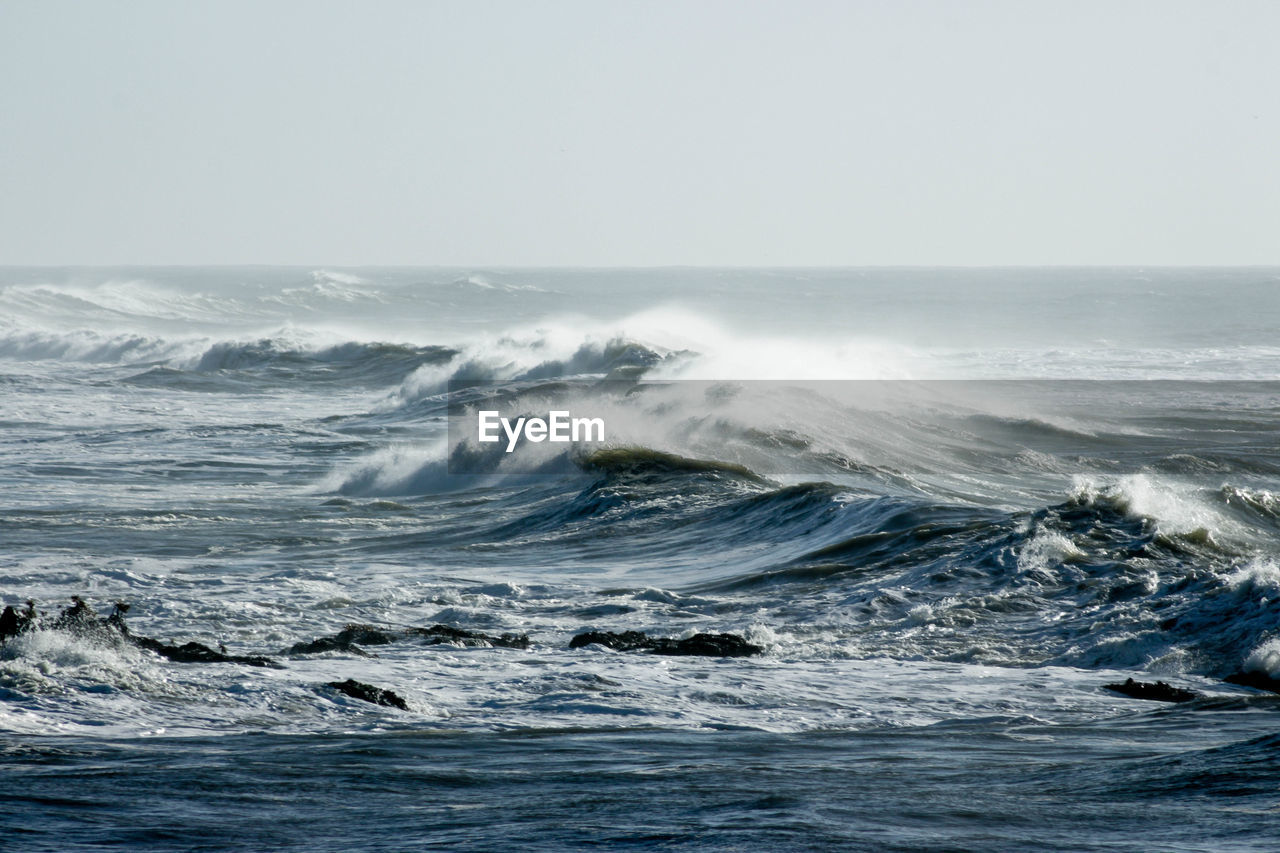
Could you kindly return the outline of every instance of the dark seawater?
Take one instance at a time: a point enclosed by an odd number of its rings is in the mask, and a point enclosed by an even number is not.
[[[1224,679],[1280,677],[1280,277],[1276,269],[792,270],[6,269],[0,274],[0,595],[7,606],[33,599],[46,615],[0,648],[0,835],[7,850],[512,849],[1273,850],[1280,841],[1280,695]],[[545,412],[553,397],[606,418],[604,444],[524,443],[509,454],[450,429],[450,388],[481,389],[518,413]],[[588,629],[674,638],[733,632],[761,651],[749,657],[671,656],[569,644]],[[104,616],[125,601],[129,631],[172,648],[191,641],[239,660],[178,660],[105,629],[57,622],[76,594]],[[1144,701],[1102,688],[1131,677],[1195,692],[1188,703]],[[352,678],[396,693],[406,709],[370,704],[328,686]],[[486,637],[527,635],[527,645],[430,634],[436,624]],[[302,648],[354,624],[373,626],[352,643]]]

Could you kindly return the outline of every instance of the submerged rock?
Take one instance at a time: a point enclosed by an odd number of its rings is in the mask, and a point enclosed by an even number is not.
[[[636,631],[612,632],[590,631],[574,636],[568,647],[574,649],[593,644],[602,645],[618,651],[629,651],[640,650],[661,655],[739,657],[757,655],[764,651],[763,647],[751,643],[739,635],[727,633],[716,634],[700,633],[682,639],[649,637],[646,633]]]
[[[699,633],[690,637],[678,640],[668,639],[658,640],[652,650],[654,654],[669,655],[694,655],[732,657],[752,656],[764,652],[763,647],[751,643],[738,635],[727,633],[713,634]]]
[[[384,645],[403,640],[416,639],[425,640],[427,645],[452,644],[474,647],[498,647],[526,649],[530,646],[528,636],[508,633],[496,636],[438,624],[424,628],[411,628],[400,630],[383,629],[366,624],[350,624],[337,634],[292,646],[283,653],[290,655],[314,654],[331,651],[341,651],[367,656],[361,645]]]
[[[1260,671],[1248,671],[1236,673],[1228,676],[1223,680],[1229,683],[1245,686],[1276,693],[1280,693],[1280,680]]]
[[[131,633],[124,620],[124,615],[129,609],[129,604],[118,602],[109,617],[100,618],[92,608],[78,596],[72,596],[72,606],[63,609],[52,621],[38,615],[33,602],[28,601],[26,611],[19,613],[8,606],[0,617],[0,629],[8,630],[11,626],[15,635],[31,630],[49,630],[66,632],[80,638],[107,645],[129,644],[177,662],[235,663],[257,666],[279,667],[275,661],[265,656],[228,654],[225,649],[215,650],[196,641],[178,645]]]
[[[135,645],[176,662],[225,663],[238,663],[254,666],[280,668],[279,664],[269,657],[257,655],[234,655],[213,649],[200,643],[192,641],[179,646],[140,636],[129,636],[128,639]]]
[[[322,637],[307,643],[298,643],[286,650],[284,654],[292,655],[313,654],[331,651],[339,651],[353,653],[364,656],[369,656],[359,645],[384,645],[395,641],[396,637],[373,626],[353,623],[346,626],[334,636]]]
[[[405,700],[391,690],[379,688],[353,679],[348,679],[342,682],[329,682],[325,686],[332,688],[354,698],[374,704],[408,710]]]
[[[52,623],[51,627],[56,630],[66,630],[74,633],[95,630],[98,626],[99,620],[95,611],[84,601],[78,596],[72,595],[72,607],[63,609]]]
[[[1130,677],[1122,684],[1115,683],[1104,685],[1104,688],[1137,699],[1178,703],[1187,702],[1198,698],[1198,694],[1189,690],[1178,688],[1161,681],[1153,682],[1139,682]]]
[[[569,644],[569,649],[574,649],[589,645],[601,645],[619,651],[630,651],[640,649],[646,650],[651,648],[654,641],[641,631],[613,632],[589,631],[573,637]]]
[[[8,640],[6,639],[17,636],[20,630],[20,622],[17,611],[10,605],[6,605],[2,613],[0,613],[0,644]]]
[[[215,650],[203,644],[193,641],[178,645],[134,634],[130,631],[123,618],[130,606],[120,601],[110,616],[102,620],[96,620],[95,624],[110,630],[131,644],[159,655],[169,660],[178,662],[217,663],[235,663],[253,666],[280,668],[280,664],[268,657],[260,655],[236,655],[227,653],[225,647]]]
[[[406,632],[411,636],[426,638],[429,644],[452,643],[476,647],[498,647],[522,649],[529,649],[530,642],[527,635],[521,634],[504,633],[497,636],[455,628],[445,625],[438,624],[425,628],[411,628]]]

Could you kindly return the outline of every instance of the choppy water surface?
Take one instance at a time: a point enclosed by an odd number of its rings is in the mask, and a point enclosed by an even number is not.
[[[148,849],[559,849],[592,846],[707,849],[1272,850],[1279,839],[1280,696],[1223,681],[1242,672],[1280,677],[1280,345],[1280,274],[1275,270],[318,270],[270,268],[61,270],[0,270],[0,593],[11,606],[33,598],[47,617],[0,648],[0,831],[30,851],[133,844]],[[474,454],[447,431],[449,381],[463,379],[532,405],[569,379],[611,424],[606,446],[524,445],[511,454]],[[119,637],[53,626],[75,594],[105,615],[122,600],[133,635],[270,658],[277,666],[172,659]],[[669,656],[568,644],[588,629],[674,637],[733,632],[763,651],[750,657]],[[1196,691],[1188,703],[1143,702],[1101,688],[1130,677]],[[356,622],[394,634],[394,642],[297,651]],[[350,678],[396,692],[408,709],[372,705],[326,686]],[[413,629],[437,625],[488,636],[527,635],[527,647],[433,639]]]

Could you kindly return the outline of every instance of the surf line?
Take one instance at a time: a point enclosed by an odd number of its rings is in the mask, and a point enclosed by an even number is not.
[[[546,418],[521,416],[513,422],[495,410],[480,410],[478,414],[478,441],[489,443],[500,441],[499,426],[507,439],[506,452],[511,454],[521,437],[536,444],[545,440],[553,442],[604,441],[605,427],[603,418],[572,417],[568,410],[551,410]]]

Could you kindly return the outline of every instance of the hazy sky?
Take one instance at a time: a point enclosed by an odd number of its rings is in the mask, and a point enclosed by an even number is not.
[[[227,263],[513,265],[1280,264],[1280,1],[916,2],[521,0],[517,2],[238,0],[0,0],[0,264]]]

